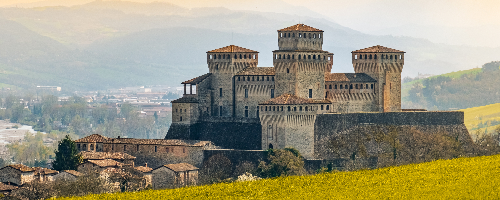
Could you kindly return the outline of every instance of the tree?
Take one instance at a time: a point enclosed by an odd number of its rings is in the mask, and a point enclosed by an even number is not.
[[[284,149],[269,149],[267,153],[268,153],[268,157],[269,163],[262,161],[259,165],[257,170],[261,177],[269,178],[274,177],[282,176],[299,175],[305,174],[304,163],[303,158],[297,150],[293,148],[286,148]]]
[[[58,148],[55,152],[55,160],[53,163],[53,168],[58,171],[67,170],[76,170],[78,165],[82,162],[82,158],[78,153],[75,142],[71,140],[71,139],[67,134],[66,137],[58,143]]]

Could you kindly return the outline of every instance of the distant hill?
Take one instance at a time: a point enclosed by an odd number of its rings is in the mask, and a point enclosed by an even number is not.
[[[464,118],[466,127],[471,135],[475,137],[479,134],[490,133],[495,132],[495,130],[500,124],[500,103],[495,103],[497,104],[492,104],[484,106],[475,107],[459,110],[464,112],[465,117]]]
[[[403,108],[425,108],[433,110],[454,110],[482,106],[496,103],[500,103],[500,71],[500,62],[491,62],[486,64],[481,68],[477,68],[465,71],[461,71],[437,76],[430,77],[426,79],[418,80],[403,84]]]
[[[276,30],[298,23],[294,15],[249,11],[237,11],[224,8],[207,8],[187,9],[168,3],[158,3],[144,4],[121,1],[98,1],[71,7],[0,8],[0,44],[0,69],[4,71],[0,76],[0,84],[14,85],[23,88],[30,89],[37,85],[58,85],[68,92],[76,90],[98,90],[129,86],[158,84],[176,86],[182,81],[208,72],[206,65],[206,51],[232,44],[259,51],[259,66],[272,66],[272,51],[278,48]],[[403,77],[421,72],[439,74],[466,68],[493,60],[498,60],[500,48],[491,48],[456,46],[437,44],[419,38],[367,35],[324,19],[305,17],[301,17],[299,21],[326,31],[323,49],[335,53],[333,72],[352,72],[351,51],[375,45],[381,45],[406,51]]]

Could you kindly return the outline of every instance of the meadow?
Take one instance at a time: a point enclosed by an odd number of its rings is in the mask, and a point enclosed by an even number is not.
[[[486,133],[491,133],[495,131],[495,129],[498,125],[490,123],[496,120],[496,121],[500,121],[500,103],[495,103],[497,104],[493,104],[482,106],[470,108],[459,110],[464,112],[464,122],[471,135],[476,135],[476,131],[481,134]],[[480,124],[485,124],[484,127],[478,129],[474,129]]]
[[[269,199],[496,199],[500,198],[500,166],[500,155],[465,158],[459,158],[451,160],[439,160],[431,162],[378,169],[347,172],[330,172],[306,176],[291,176],[247,182],[222,183],[210,185],[161,190],[150,190],[138,192],[132,192],[109,194],[90,195],[83,197],[59,198],[63,199],[141,199]]]

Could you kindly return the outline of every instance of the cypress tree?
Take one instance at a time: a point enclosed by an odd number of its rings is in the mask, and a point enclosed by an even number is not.
[[[77,170],[77,166],[82,162],[82,158],[78,153],[75,142],[71,140],[71,139],[67,134],[66,137],[60,141],[58,143],[58,148],[55,152],[55,159],[53,162],[53,166],[54,170],[60,171],[63,170]]]

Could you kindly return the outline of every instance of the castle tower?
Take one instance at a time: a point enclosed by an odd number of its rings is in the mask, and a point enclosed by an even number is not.
[[[364,73],[372,77],[377,81],[375,89],[376,91],[378,111],[381,112],[396,112],[401,111],[401,74],[404,63],[404,51],[396,50],[378,45],[371,47],[351,52],[352,54],[352,61],[354,69],[356,73]]]
[[[273,62],[275,70],[276,83],[275,81],[276,95],[291,94],[303,98],[319,100],[324,99],[325,73],[330,73],[332,66],[332,58],[333,54],[322,50],[323,38],[323,31],[303,24],[299,24],[278,30],[278,40],[279,50],[273,51]]]
[[[234,90],[233,85],[234,81],[233,78],[235,74],[248,67],[257,67],[258,63],[258,54],[259,52],[233,45],[224,47],[207,52],[207,62],[210,74],[212,72],[211,93],[211,116],[230,117],[234,117]]]

